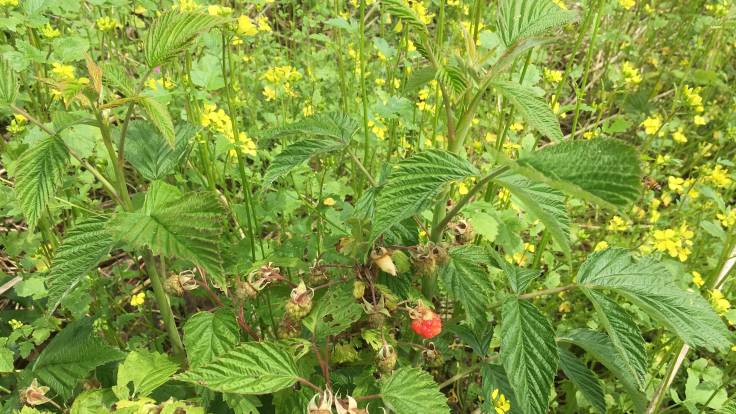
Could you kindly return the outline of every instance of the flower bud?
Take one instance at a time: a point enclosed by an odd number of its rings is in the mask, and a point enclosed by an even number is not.
[[[396,352],[392,346],[386,343],[384,343],[383,347],[378,351],[377,356],[377,366],[380,372],[384,374],[390,374],[394,369],[396,365],[397,361],[397,356]]]
[[[371,254],[371,259],[374,265],[381,269],[383,271],[393,276],[397,276],[397,270],[390,253],[385,247],[380,247],[373,250]]]
[[[335,400],[335,407],[338,414],[367,414],[367,410],[359,409],[357,402],[353,397],[349,396],[345,399],[341,399],[338,395]]]
[[[49,391],[49,387],[45,386],[39,386],[36,378],[34,378],[31,383],[27,388],[21,389],[19,393],[21,402],[24,404],[33,406],[40,405],[50,402],[51,400],[44,395]]]

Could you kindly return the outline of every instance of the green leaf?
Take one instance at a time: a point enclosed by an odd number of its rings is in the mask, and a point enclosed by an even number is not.
[[[502,309],[503,318],[500,331],[501,343],[500,357],[517,400],[511,401],[511,405],[518,407],[526,414],[542,414],[547,412],[548,399],[555,374],[557,370],[558,356],[554,333],[549,321],[529,302],[513,298],[505,302]]]
[[[693,347],[701,347],[709,350],[718,349],[727,349],[731,343],[728,329],[706,300],[698,294],[678,289],[669,277],[669,271],[649,256],[637,261],[626,249],[607,249],[590,256],[578,271],[577,280],[581,286],[591,289],[608,289],[626,297],[652,317],[660,322],[676,333],[684,342]]]
[[[136,95],[136,88],[131,78],[125,70],[123,66],[118,63],[106,62],[102,64],[103,82],[116,89],[121,92],[126,97],[132,97]]]
[[[564,194],[542,183],[532,181],[518,174],[505,173],[494,180],[508,189],[529,213],[541,221],[553,239],[568,258],[571,254],[570,245],[570,218],[566,208]]]
[[[135,248],[150,247],[154,253],[166,256],[176,256],[190,261],[204,268],[219,284],[224,285],[222,263],[219,243],[223,228],[222,224],[224,210],[216,194],[209,192],[195,192],[177,196],[158,181],[152,185],[147,194],[143,208],[132,213],[124,212],[118,213],[110,223],[120,239],[125,241]]]
[[[567,349],[559,347],[560,361],[560,366],[565,374],[581,392],[586,399],[594,408],[598,413],[606,413],[606,403],[602,383],[595,373],[586,366],[583,362]]]
[[[196,384],[217,391],[238,394],[261,394],[272,393],[291,386],[299,380],[296,365],[293,356],[277,343],[262,342],[260,343],[244,343],[220,356],[209,363],[192,369],[178,376],[179,380]]]
[[[53,312],[66,295],[72,291],[87,273],[96,268],[100,260],[107,256],[113,243],[112,237],[108,230],[108,217],[89,217],[79,222],[68,231],[61,246],[57,250],[54,255],[51,268],[47,277],[48,295],[47,308],[49,313]]]
[[[163,178],[175,172],[177,166],[182,163],[191,148],[193,138],[200,129],[190,124],[177,125],[173,147],[169,145],[162,136],[149,123],[138,121],[132,121],[129,126],[125,147],[126,160],[146,179],[152,181]]]
[[[492,85],[505,97],[510,101],[530,126],[536,129],[543,135],[555,142],[562,141],[563,137],[559,123],[554,113],[547,103],[542,99],[536,96],[530,88],[511,81],[495,81]]]
[[[382,10],[401,20],[410,27],[415,30],[426,36],[429,34],[428,30],[426,26],[411,7],[403,0],[381,0]]]
[[[442,192],[448,184],[472,176],[478,176],[478,171],[469,162],[452,153],[440,150],[428,150],[401,161],[389,176],[387,182],[380,191],[377,197],[376,214],[371,239],[374,239],[394,225],[426,209]]]
[[[8,348],[7,343],[8,337],[0,337],[0,373],[10,373],[14,371],[14,352]]]
[[[166,355],[156,352],[152,352],[144,350],[138,350],[129,353],[123,362],[118,368],[117,377],[117,386],[113,390],[120,399],[128,399],[144,397],[148,396],[156,389],[167,382],[176,372],[179,368],[178,364],[170,360]],[[132,383],[132,393],[129,394],[128,384]]]
[[[428,414],[450,413],[446,398],[441,392],[430,374],[418,368],[405,367],[397,370],[390,376],[381,382],[381,393],[383,401],[389,409],[398,414],[413,414],[417,413]]]
[[[644,348],[644,341],[638,328],[634,323],[631,315],[613,300],[601,293],[589,289],[581,288],[594,305],[598,317],[609,336],[621,359],[621,364],[627,368],[639,388],[643,389],[645,376],[648,365],[646,352]]]
[[[264,187],[269,187],[275,180],[286,175],[294,169],[306,162],[314,156],[325,154],[340,150],[346,146],[344,142],[327,139],[312,138],[299,141],[288,146],[282,152],[275,156],[264,175]]]
[[[736,401],[731,401],[725,405],[716,412],[716,414],[736,414]]]
[[[487,267],[488,261],[488,254],[483,247],[472,245],[467,245],[450,249],[448,253],[450,258],[447,265],[439,273],[450,296],[462,305],[468,319],[482,323],[486,321],[491,295],[492,287]]]
[[[31,369],[31,374],[50,387],[65,399],[70,398],[77,383],[86,378],[90,371],[99,366],[117,360],[122,359],[125,354],[105,344],[94,335],[91,319],[85,318],[71,323],[55,336],[35,361]]]
[[[68,152],[62,140],[55,137],[48,137],[40,141],[33,147],[25,151],[15,162],[15,191],[18,202],[30,228],[34,228],[62,180],[62,176],[68,159]]]
[[[642,412],[648,402],[647,398],[639,389],[633,377],[621,362],[619,355],[610,340],[605,334],[585,329],[576,329],[563,335],[559,335],[557,339],[559,342],[575,344],[584,350],[603,365],[617,377],[626,391],[633,401],[636,408],[636,412]]]
[[[149,96],[143,96],[140,103],[148,115],[148,119],[161,133],[169,146],[173,148],[175,145],[176,134],[171,116],[166,105],[157,99]]]
[[[539,182],[578,198],[598,204],[611,209],[618,209],[626,207],[638,199],[641,188],[641,173],[638,154],[632,146],[616,139],[598,138],[599,139],[566,141],[545,147],[514,162],[498,151],[494,153],[499,163],[506,165],[513,171],[534,181]]]
[[[513,291],[518,294],[522,294],[535,278],[536,279],[541,273],[541,271],[537,269],[532,269],[522,268],[507,262],[499,253],[494,250],[490,250],[490,254],[494,259],[498,268],[500,268],[506,275],[509,281],[509,284]]]
[[[195,13],[184,13],[177,11],[169,11],[157,18],[146,33],[144,40],[144,58],[149,68],[153,68],[162,64],[173,58],[190,46],[199,35],[224,22],[223,18],[207,14]]]
[[[184,344],[187,351],[187,356],[191,367],[196,367],[210,362],[218,356],[230,350],[238,343],[240,338],[238,325],[232,312],[226,309],[220,309],[213,312],[201,312],[194,314],[183,326],[184,338]]]
[[[294,123],[281,127],[272,129],[267,131],[263,134],[264,138],[272,139],[285,136],[294,135],[327,138],[347,144],[359,129],[359,125],[354,119],[347,115],[339,112],[330,112],[315,115]]]
[[[76,396],[70,410],[70,414],[106,414],[110,412],[109,406],[117,400],[109,389],[91,389],[83,392]]]
[[[17,75],[11,66],[10,62],[4,57],[0,57],[0,107],[10,106],[14,104],[18,94],[18,88]]]
[[[363,312],[362,308],[355,300],[352,294],[352,286],[349,284],[343,284],[342,286],[334,287],[330,289],[326,295],[316,300],[316,305],[310,313],[303,321],[304,326],[318,338],[320,339],[341,333],[347,329],[362,316]]]
[[[499,5],[499,10],[497,16],[498,32],[505,45],[509,47],[520,40],[541,34],[556,27],[569,23],[577,18],[576,13],[562,9],[550,0],[529,0],[525,1],[511,0],[502,0]]]

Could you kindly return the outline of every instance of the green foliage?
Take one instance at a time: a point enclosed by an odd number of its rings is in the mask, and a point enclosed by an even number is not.
[[[264,181],[266,185],[270,185],[277,179],[286,175],[294,169],[315,156],[329,153],[337,151],[345,147],[343,142],[326,139],[305,139],[290,145],[277,155],[275,156],[264,177]]]
[[[68,294],[74,289],[85,275],[97,266],[100,260],[107,256],[113,243],[112,237],[108,229],[108,218],[103,216],[85,218],[79,222],[67,232],[64,242],[55,253],[50,271],[47,278],[48,297],[47,308],[50,313],[54,311],[64,298]]]
[[[238,343],[240,338],[238,325],[232,313],[224,308],[213,312],[200,312],[193,315],[184,325],[184,344],[186,348],[190,366],[195,367],[209,363],[218,356],[230,350]]]
[[[111,226],[118,237],[136,248],[149,247],[156,255],[173,256],[188,260],[204,268],[216,281],[223,282],[222,259],[220,253],[219,239],[222,231],[223,208],[217,196],[209,192],[195,192],[180,195],[177,189],[157,181],[151,187],[147,194],[143,207],[132,213],[120,212],[111,220]]]
[[[574,12],[563,10],[550,0],[531,0],[527,1],[503,0],[499,3],[497,22],[501,39],[508,48],[523,39],[539,35],[549,30],[563,25],[572,21],[577,17]]]
[[[236,394],[258,394],[271,393],[289,387],[298,381],[299,376],[294,358],[281,344],[272,342],[262,342],[258,343],[244,343],[225,353],[208,363],[190,370],[178,376],[179,380],[196,384],[217,391]]]
[[[426,26],[411,7],[403,0],[382,0],[381,2],[383,10],[388,13],[405,22],[408,26],[417,31],[422,35],[429,35],[428,30]]]
[[[18,94],[17,74],[13,70],[9,62],[4,57],[0,57],[0,105],[5,106],[13,105],[14,104]]]
[[[170,147],[174,147],[176,136],[172,118],[165,104],[154,98],[145,96],[141,99],[140,103],[147,113],[149,122],[155,126],[160,132]]]
[[[467,161],[449,152],[438,150],[428,150],[414,155],[400,162],[390,174],[386,183],[381,189],[376,200],[376,218],[373,224],[372,235],[371,239],[374,239],[394,225],[423,211],[446,189],[448,184],[469,177],[478,175],[478,170]]]
[[[156,132],[149,123],[136,121],[130,123],[125,146],[125,153],[127,161],[146,179],[152,181],[163,178],[175,172],[176,168],[180,165],[192,146],[194,137],[198,129],[190,124],[177,125],[173,147],[169,145],[162,135]]]
[[[532,127],[536,129],[543,135],[555,142],[560,142],[563,138],[559,123],[555,115],[547,103],[543,100],[536,96],[532,90],[517,83],[506,81],[495,81],[492,85],[507,99],[512,103],[517,110]]]
[[[35,227],[44,212],[46,207],[62,180],[69,156],[67,149],[62,140],[56,137],[46,137],[31,148],[25,151],[16,162],[14,168],[16,197],[30,227]]]
[[[572,381],[598,413],[606,413],[606,405],[604,393],[601,381],[594,372],[587,367],[582,361],[566,348],[559,348],[560,361],[560,367],[568,378]]]
[[[462,246],[449,250],[450,259],[446,267],[440,271],[441,279],[452,298],[459,301],[465,310],[468,319],[483,324],[486,320],[486,314],[489,307],[492,288],[487,268],[488,260],[488,254],[484,248],[477,246]]]
[[[168,381],[171,377],[179,369],[179,365],[173,362],[164,354],[142,350],[143,351],[134,351],[128,354],[123,362],[119,365],[117,375],[117,386],[112,389],[120,399],[128,399],[132,397],[145,397],[149,395],[156,389]],[[132,385],[132,392],[129,386]]]
[[[554,338],[554,332],[548,320],[531,303],[515,299],[509,299],[504,304],[502,310],[503,317],[500,334],[501,340],[501,359],[516,398],[511,404],[520,408],[522,412],[530,414],[547,412],[549,394],[557,368],[559,358]]]
[[[199,35],[224,22],[222,18],[207,14],[193,13],[184,13],[173,11],[169,11],[156,19],[151,25],[144,38],[144,58],[149,68],[153,68],[167,62],[188,48]]]
[[[726,349],[731,343],[729,332],[724,324],[708,303],[700,295],[677,288],[668,276],[668,270],[649,256],[637,261],[628,251],[621,249],[610,249],[592,254],[579,269],[577,278],[579,284],[590,289],[606,289],[620,294],[633,302],[652,317],[672,330],[685,342],[691,346],[709,349]]]
[[[425,413],[430,414],[450,413],[446,397],[439,391],[437,385],[430,374],[417,368],[408,367],[397,370],[381,382],[381,392],[382,398],[387,407],[397,414]]]
[[[317,302],[314,308],[303,322],[309,331],[313,333],[316,338],[320,339],[339,334],[347,329],[362,316],[363,310],[360,305],[356,302],[352,295],[352,288],[348,283],[341,286],[332,288],[322,297]]]
[[[57,335],[52,340],[34,362],[27,370],[42,383],[47,385],[65,399],[71,398],[76,385],[82,380],[86,378],[93,369],[106,363],[122,359],[124,354],[102,342],[93,331],[91,319],[86,318],[75,321],[68,325]]]
[[[498,267],[503,270],[508,279],[509,285],[515,293],[520,294],[524,292],[528,287],[540,274],[539,270],[523,268],[517,266],[509,263],[497,253],[492,251],[491,253]]]

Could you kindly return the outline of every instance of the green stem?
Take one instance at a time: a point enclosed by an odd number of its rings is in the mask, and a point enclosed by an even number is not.
[[[179,362],[185,362],[186,356],[181,338],[178,331],[169,298],[166,292],[161,278],[155,265],[155,259],[149,249],[144,252],[144,260],[146,265],[146,269],[152,285],[156,301],[173,349],[174,354]]]

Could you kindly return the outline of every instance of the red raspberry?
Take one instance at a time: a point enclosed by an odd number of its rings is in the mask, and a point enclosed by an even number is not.
[[[430,309],[420,305],[416,310],[416,316],[412,321],[411,326],[414,332],[427,339],[437,336],[442,331],[442,320],[437,314]]]

